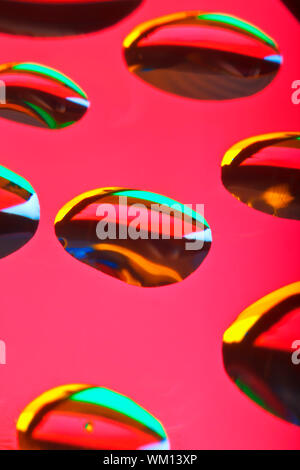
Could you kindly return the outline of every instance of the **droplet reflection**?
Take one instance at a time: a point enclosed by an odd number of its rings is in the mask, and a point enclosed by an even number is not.
[[[267,86],[275,77],[282,62],[282,57],[275,41],[260,29],[238,18],[225,14],[193,11],[173,14],[168,16],[155,19],[136,27],[124,42],[124,50],[126,62],[131,72],[150,84],[165,91],[185,97],[204,100],[221,100],[237,98],[253,95]]]
[[[148,412],[133,401],[125,396],[105,388],[78,384],[74,384],[57,387],[44,393],[28,405],[21,414],[17,423],[18,442],[21,450],[76,450],[80,449],[107,450],[140,450],[169,449],[169,443],[165,430],[159,421]]]
[[[0,259],[16,251],[26,244],[34,235],[38,226],[40,215],[40,211],[38,198],[30,183],[17,174],[0,165]]]
[[[65,75],[51,68],[35,63],[9,63],[0,66],[0,79],[2,84],[1,89],[5,98],[0,101],[0,116],[11,120],[49,129],[60,129],[71,125],[82,118],[90,105],[86,94],[76,83]]]
[[[161,286],[179,282],[196,270],[208,254],[211,244],[211,231],[205,219],[190,207],[160,195],[148,192],[121,188],[103,188],[80,195],[68,203],[59,212],[55,221],[55,234],[67,252],[80,261],[129,284],[146,287]]]
[[[300,407],[299,403],[300,385],[300,371],[299,367],[300,347],[300,281],[280,289],[268,295],[252,305],[239,315],[235,322],[225,332],[223,340],[223,357],[225,369],[232,381],[250,398],[267,411],[289,422],[300,425]]]
[[[222,181],[227,190],[240,201],[245,203],[250,207],[278,217],[300,220],[300,133],[292,132],[282,132],[252,137],[236,144],[225,154],[222,163]]]

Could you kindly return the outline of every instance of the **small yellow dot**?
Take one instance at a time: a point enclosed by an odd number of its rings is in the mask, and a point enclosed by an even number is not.
[[[91,433],[93,430],[93,424],[91,423],[86,423],[85,426],[85,431]]]

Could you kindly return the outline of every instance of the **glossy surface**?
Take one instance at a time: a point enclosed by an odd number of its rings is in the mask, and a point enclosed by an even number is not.
[[[55,220],[55,231],[59,240],[67,252],[84,263],[132,285],[147,287],[161,286],[179,282],[196,270],[208,253],[211,243],[211,232],[207,223],[202,216],[189,207],[163,196],[148,192],[118,188],[103,188],[80,195],[61,209]]]
[[[73,449],[139,450],[146,449],[169,449],[169,442],[163,426],[156,418],[129,398],[103,387],[96,387],[89,385],[73,384],[58,387],[46,392],[29,404],[21,414],[17,423],[18,440],[20,449],[25,450],[32,449],[36,450]]]
[[[284,132],[253,137],[235,144],[226,154],[222,162],[222,181],[227,190],[240,201],[245,203],[250,207],[275,216],[300,220],[300,133],[292,132]]]
[[[222,367],[222,336],[226,328],[244,308],[271,291],[300,279],[300,222],[287,219],[277,219],[247,208],[224,190],[221,183],[220,166],[223,155],[234,143],[253,135],[280,130],[297,130],[300,108],[291,103],[291,81],[300,77],[299,44],[299,24],[280,0],[254,0],[250,2],[231,0],[145,0],[140,8],[121,23],[100,34],[87,35],[58,42],[1,36],[2,63],[17,60],[33,60],[59,68],[79,83],[88,93],[92,106],[83,121],[62,132],[39,131],[1,119],[1,163],[29,179],[40,197],[42,222],[34,239],[16,254],[2,260],[1,293],[2,305],[0,337],[7,345],[7,364],[0,367],[0,447],[15,447],[16,421],[24,406],[44,391],[58,385],[76,382],[101,384],[135,399],[165,424],[173,449],[300,449],[299,428],[274,418],[257,407],[232,385]],[[187,203],[205,203],[205,216],[213,232],[213,246],[207,258],[197,271],[184,282],[162,289],[137,289],[96,271],[75,260],[62,250],[54,236],[53,221],[59,208],[77,194],[92,189],[111,185],[150,190]],[[167,13],[197,8],[227,12],[253,22],[277,40],[285,60],[277,79],[263,92],[248,100],[215,103],[187,100],[155,90],[130,74],[125,66],[120,49],[124,38],[135,25]]]
[[[226,371],[235,384],[250,398],[265,409],[275,415],[292,423],[300,425],[300,406],[299,402],[300,386],[300,370],[299,366],[300,348],[300,281],[280,289],[268,295],[246,309],[226,331],[223,340],[223,358]]]
[[[39,202],[36,194],[30,183],[20,176],[4,167],[0,165],[0,259],[18,250],[30,240],[34,235],[38,226],[40,214]]]
[[[2,85],[1,89],[5,88],[5,99],[0,102],[0,116],[14,121],[50,129],[58,129],[66,127],[73,124],[84,116],[89,106],[89,102],[86,93],[72,80],[63,74],[51,68],[35,63],[9,63],[0,66],[0,78]]]
[[[34,0],[30,1],[24,0],[0,0],[0,30],[7,33],[22,35],[43,36],[60,36],[81,34],[96,31],[110,26],[121,20],[133,11],[140,4],[142,0],[92,0],[88,1],[84,0]]]
[[[300,22],[300,4],[299,0],[282,0],[283,2],[298,19]]]
[[[255,26],[235,17],[220,13],[194,12],[177,13],[156,19],[143,24],[134,29],[124,42],[124,49],[125,57],[128,67],[131,72],[150,84],[165,91],[185,97],[204,100],[220,100],[238,98],[251,95],[261,90],[273,80],[279,70],[282,59],[275,41]]]

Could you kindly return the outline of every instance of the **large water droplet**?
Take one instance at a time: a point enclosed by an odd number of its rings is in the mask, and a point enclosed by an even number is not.
[[[300,4],[299,0],[282,0],[283,2],[290,10],[298,19],[299,21],[300,19]]]
[[[25,450],[31,449],[36,450],[72,449],[117,450],[169,449],[169,443],[165,430],[159,421],[148,412],[133,401],[125,396],[105,388],[78,384],[57,387],[45,392],[28,405],[21,414],[17,423],[17,428],[19,447]]]
[[[30,240],[34,235],[38,226],[40,215],[39,201],[35,192],[29,182],[17,174],[0,165],[0,259],[18,250]]]
[[[280,289],[268,295],[252,305],[243,312],[239,316],[224,334],[223,343],[223,358],[226,371],[235,384],[250,398],[269,412],[289,422],[300,425],[300,406],[299,402],[300,382],[300,281]]]
[[[96,31],[110,26],[121,20],[128,15],[141,4],[142,0],[1,0],[0,30],[7,33],[22,35],[41,36],[59,36],[74,35]]]
[[[103,272],[130,284],[146,287],[163,286],[181,281],[197,269],[207,255],[211,245],[211,232],[207,223],[201,215],[193,210],[192,206],[186,206],[168,198],[149,192],[116,188],[103,188],[80,195],[61,209],[56,218],[55,225],[56,235],[68,253],[79,260]]]
[[[239,200],[245,203],[250,207],[275,216],[292,219],[300,219],[300,133],[293,132],[277,133],[258,136],[244,140],[236,144],[226,153],[222,162],[222,181],[227,190]]]
[[[0,89],[1,93],[0,106],[0,116],[11,120],[49,129],[57,129],[66,127],[81,119],[86,112],[89,106],[89,102],[86,94],[75,82],[63,74],[55,70],[36,63],[9,63],[0,66]]]
[[[165,91],[190,98],[206,100],[220,100],[237,98],[251,95],[261,90],[271,82],[279,70],[282,59],[275,41],[258,28],[240,19],[225,14],[197,12],[185,12],[171,15],[153,20],[143,24],[134,29],[124,42],[125,57],[130,71],[145,81]]]

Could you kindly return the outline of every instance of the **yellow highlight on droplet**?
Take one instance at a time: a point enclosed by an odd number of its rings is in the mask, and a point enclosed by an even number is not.
[[[118,187],[114,187],[108,188],[110,187],[106,188],[103,188],[89,191],[82,194],[76,197],[70,201],[64,206],[61,209],[58,213],[55,219],[55,224],[61,221],[68,213],[72,208],[78,204],[83,200],[90,197],[97,196],[101,197],[102,196],[107,192],[111,191],[113,192],[117,190],[118,190],[122,189]]]
[[[226,343],[237,343],[242,341],[247,333],[256,322],[268,311],[284,299],[292,295],[300,293],[300,282],[296,282],[275,291],[256,302],[241,313],[236,320],[224,333],[223,340]]]
[[[123,42],[123,47],[128,48],[144,33],[151,28],[155,28],[159,26],[168,22],[175,22],[179,20],[183,20],[186,18],[196,16],[202,13],[197,11],[190,12],[184,12],[176,13],[151,20],[143,23],[138,26],[127,36]]]
[[[68,398],[69,395],[84,389],[89,385],[75,384],[68,385],[60,386],[45,392],[29,404],[20,415],[16,425],[17,431],[26,432],[35,415],[43,408],[45,404]]]
[[[286,139],[284,138],[292,137],[300,134],[297,132],[290,132],[286,133],[280,132],[272,133],[251,137],[241,141],[232,146],[226,153],[222,160],[221,167],[226,165],[230,165],[237,156],[247,147],[255,143],[279,138]]]

